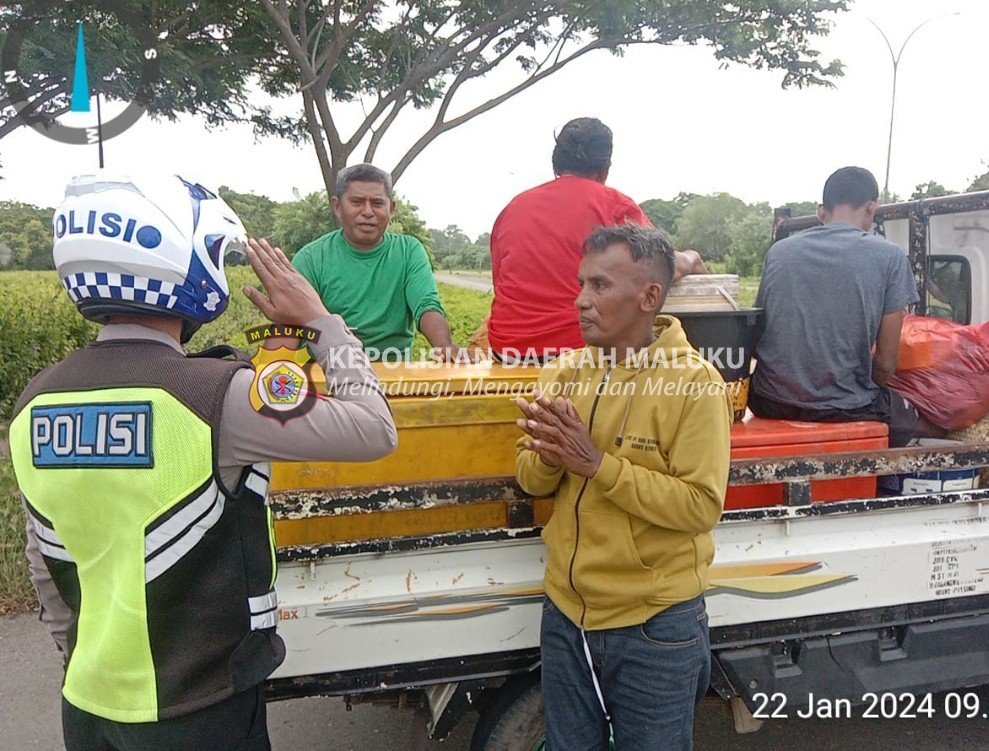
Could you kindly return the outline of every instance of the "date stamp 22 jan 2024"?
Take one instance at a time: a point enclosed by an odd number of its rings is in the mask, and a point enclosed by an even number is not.
[[[919,694],[886,692],[862,694],[859,701],[843,698],[822,698],[809,693],[806,703],[799,706],[793,705],[785,694],[756,692],[752,697],[756,705],[752,712],[753,717],[758,720],[789,719],[822,719],[858,717],[862,719],[931,719],[944,716],[949,719],[989,719],[989,701],[984,701],[980,694],[973,692],[949,692],[941,694]]]

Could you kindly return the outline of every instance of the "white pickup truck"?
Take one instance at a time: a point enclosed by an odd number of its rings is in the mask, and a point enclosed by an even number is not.
[[[272,483],[280,566],[277,583],[280,631],[288,646],[288,658],[268,683],[270,698],[336,694],[350,701],[384,701],[428,709],[421,736],[442,739],[468,709],[481,712],[471,746],[476,751],[541,749],[542,726],[538,643],[544,551],[538,532],[552,511],[552,499],[530,498],[514,483],[514,389],[536,374],[483,366],[435,368],[412,364],[383,372],[400,430],[400,449],[391,457],[366,465],[276,464]],[[797,711],[825,700],[831,707],[874,702],[878,711],[898,713],[924,693],[989,684],[989,488],[880,496],[876,477],[936,468],[957,473],[989,465],[989,443],[968,443],[946,448],[885,449],[884,427],[869,423],[835,426],[751,421],[736,426],[727,510],[715,531],[717,551],[707,598],[712,634],[712,692],[732,702],[738,729],[753,728],[752,718]],[[989,192],[885,206],[878,213],[878,228],[908,252],[924,296],[917,310],[969,324],[989,320]],[[811,225],[815,220],[778,218],[777,237]]]

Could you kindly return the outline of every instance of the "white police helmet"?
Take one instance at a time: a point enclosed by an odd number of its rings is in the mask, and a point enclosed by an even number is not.
[[[86,318],[104,323],[113,314],[166,315],[184,320],[182,341],[187,341],[201,324],[217,318],[228,307],[229,291],[222,263],[226,253],[245,250],[246,232],[239,218],[221,198],[207,189],[176,176],[141,178],[102,171],[73,178],[66,187],[64,200],[53,216],[55,267],[72,301]]]

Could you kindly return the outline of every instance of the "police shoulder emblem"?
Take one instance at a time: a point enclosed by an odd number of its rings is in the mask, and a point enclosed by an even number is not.
[[[270,350],[260,346],[251,359],[255,371],[250,393],[251,406],[262,415],[273,418],[284,424],[289,420],[306,414],[312,407],[317,397],[316,391],[312,384],[312,367],[314,362],[309,348],[304,346],[298,349],[279,347]]]

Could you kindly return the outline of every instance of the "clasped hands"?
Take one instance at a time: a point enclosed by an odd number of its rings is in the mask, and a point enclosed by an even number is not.
[[[519,397],[515,402],[525,417],[516,420],[518,427],[531,438],[524,442],[525,447],[537,453],[545,464],[551,467],[561,467],[574,474],[591,478],[598,470],[604,455],[594,444],[587,427],[583,422],[571,400],[560,397],[553,399],[536,391],[531,402]]]

